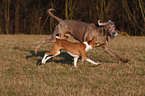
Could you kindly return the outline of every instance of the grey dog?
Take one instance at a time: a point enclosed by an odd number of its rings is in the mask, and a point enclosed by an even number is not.
[[[112,38],[111,39],[118,35],[118,34],[115,30],[115,25],[113,21],[109,20],[107,21],[109,22],[102,23],[101,24],[99,19],[98,21],[98,25],[97,25],[93,23],[86,23],[76,20],[63,20],[56,16],[51,13],[51,11],[55,11],[55,9],[51,8],[49,9],[48,10],[48,14],[52,17],[56,19],[56,20],[60,22],[59,23],[55,28],[53,35],[52,35],[51,39],[54,39],[56,34],[61,34],[60,38],[62,38],[62,39],[66,36],[72,35],[70,36],[72,36],[80,42],[86,41],[87,37],[91,39],[94,35],[95,39],[95,45],[98,46],[98,45],[104,49],[104,51],[110,54],[117,59],[125,63],[126,63],[130,60],[126,59],[125,59],[116,54],[109,46],[108,41],[108,37]],[[43,41],[34,49],[36,55],[37,53],[37,51],[40,47],[42,45],[50,41],[48,40],[50,39],[47,39]]]

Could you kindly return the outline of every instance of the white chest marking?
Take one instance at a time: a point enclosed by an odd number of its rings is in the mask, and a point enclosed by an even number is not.
[[[87,43],[88,42],[83,42],[86,46],[85,50],[86,52],[91,49],[92,49],[92,46]]]

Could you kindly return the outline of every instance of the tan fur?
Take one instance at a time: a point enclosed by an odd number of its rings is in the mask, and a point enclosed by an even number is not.
[[[62,52],[59,51],[62,49],[64,50],[69,54],[74,57],[74,66],[77,67],[77,61],[80,55],[82,57],[82,61],[85,60],[93,64],[98,65],[101,63],[97,63],[87,57],[86,53],[87,51],[88,50],[93,48],[95,43],[94,42],[94,38],[93,36],[92,40],[88,40],[87,42],[79,43],[72,43],[64,39],[56,39],[55,43],[54,43],[51,51],[50,52],[46,52],[42,60],[42,63],[45,64],[45,62],[49,59],[58,55]]]
[[[51,51],[50,52],[46,52],[47,55],[52,55],[56,54],[58,50],[63,49],[66,51],[67,51],[73,54],[81,56],[83,59],[88,59],[87,55],[86,57],[86,53],[85,49],[86,47],[84,43],[72,43],[64,39],[56,39],[56,41],[53,46]],[[94,44],[92,39],[90,42],[89,40],[89,43],[93,48]]]
[[[98,24],[100,26],[97,26],[97,24],[93,23],[87,23],[76,20],[63,20],[56,16],[51,13],[51,11],[55,11],[55,9],[51,9],[53,8],[49,9],[48,10],[48,14],[52,17],[56,19],[58,22],[59,20],[59,24],[55,27],[54,32],[51,39],[47,39],[42,41],[39,45],[37,45],[34,51],[35,51],[35,54],[37,54],[37,50],[44,44],[46,44],[46,43],[51,41],[51,40],[55,39],[55,35],[59,33],[61,34],[61,37],[59,38],[64,39],[66,35],[67,36],[70,37],[72,36],[80,42],[82,42],[86,41],[86,37],[92,38],[94,35],[95,39],[95,46],[101,46],[104,50],[106,52],[110,54],[117,59],[121,61],[126,63],[127,62],[130,60],[126,59],[125,59],[121,57],[117,54],[110,48],[106,38],[110,37],[111,38],[115,38],[111,36],[118,33],[115,30],[115,25],[113,21],[109,20],[107,21],[109,22],[104,23],[100,23],[100,20],[98,20]]]

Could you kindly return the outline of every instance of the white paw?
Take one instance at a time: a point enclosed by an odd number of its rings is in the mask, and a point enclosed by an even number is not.
[[[95,63],[95,65],[100,65],[102,63]]]
[[[45,60],[42,60],[41,63],[44,64],[45,64]]]

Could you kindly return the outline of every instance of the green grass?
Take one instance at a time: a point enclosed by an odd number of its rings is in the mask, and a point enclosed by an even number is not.
[[[79,59],[78,64],[78,71],[73,65],[73,58],[66,53],[62,53],[62,54],[58,56],[53,58],[52,62],[48,61],[45,65],[37,66],[40,62],[43,56],[46,51],[50,51],[52,43],[48,44],[44,46],[39,49],[38,55],[34,56],[33,51],[34,49],[43,39],[50,37],[46,35],[0,35],[0,92],[0,96],[42,96],[101,96],[145,96],[145,37],[135,37],[131,36],[130,38],[123,36],[117,37],[113,40],[109,39],[110,47],[117,53],[122,57],[127,58],[131,61],[127,64],[121,63],[123,62],[118,61],[110,55],[104,52],[102,48],[98,48],[91,50],[87,53],[88,57],[92,59],[97,62],[97,61],[103,63],[99,66],[95,66],[87,62],[85,64],[81,64],[81,59]]]

